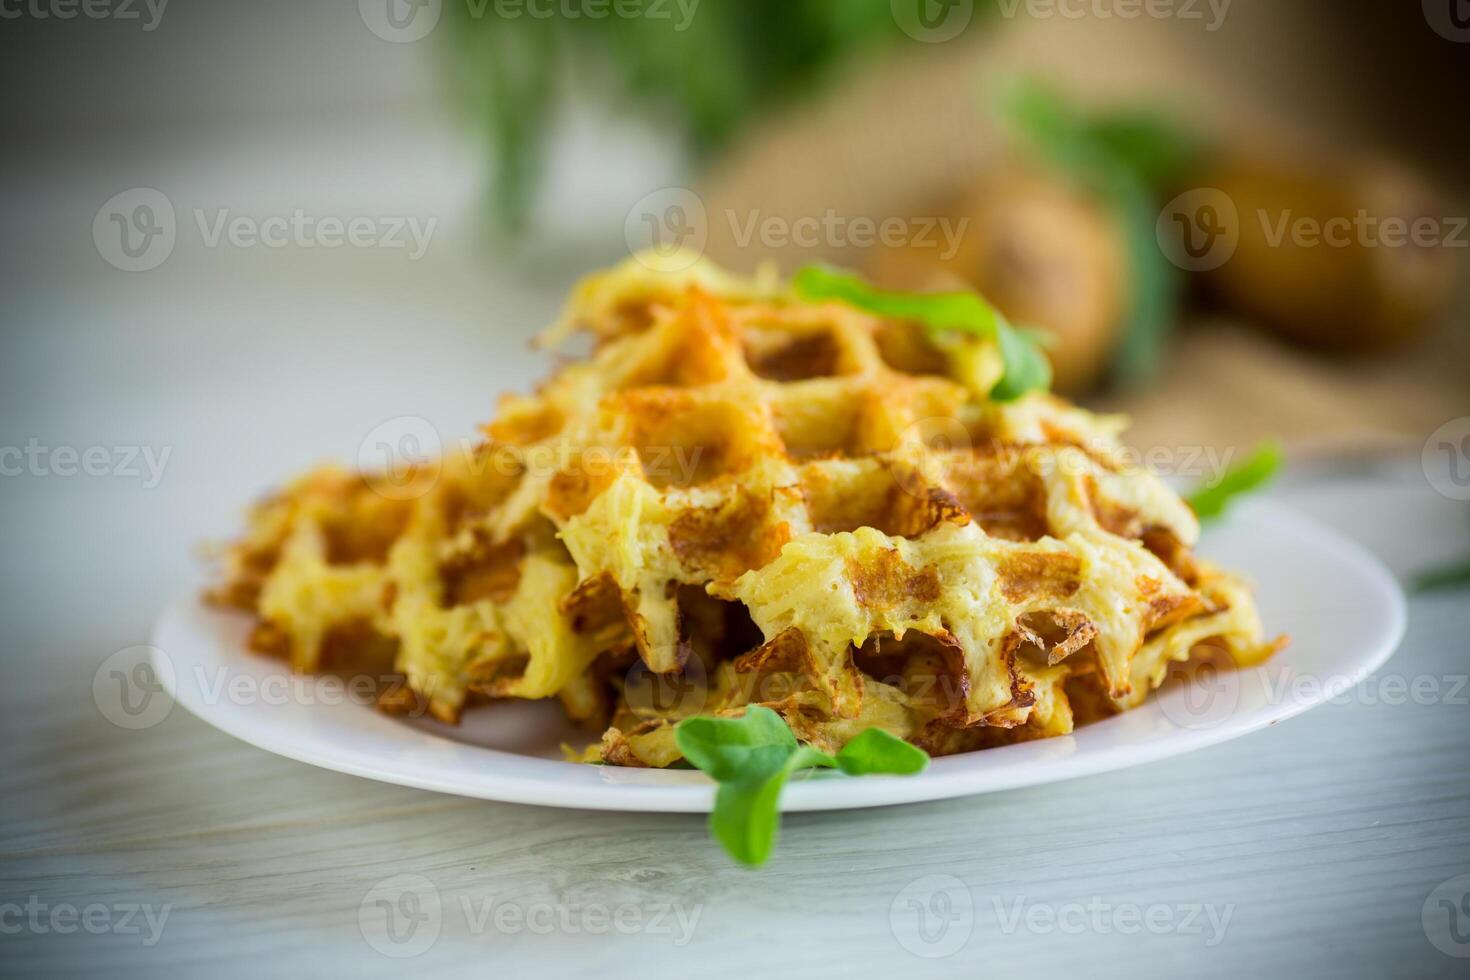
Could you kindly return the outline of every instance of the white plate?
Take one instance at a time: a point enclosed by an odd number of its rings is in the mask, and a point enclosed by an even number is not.
[[[937,759],[919,776],[848,778],[822,772],[794,779],[783,794],[782,808],[793,811],[849,808],[941,799],[1038,784],[1117,769],[1180,754],[1250,733],[1338,696],[1388,660],[1405,630],[1405,599],[1391,575],[1361,547],[1291,510],[1265,500],[1249,500],[1205,537],[1200,553],[1252,577],[1267,631],[1291,634],[1291,645],[1265,665],[1248,671],[1222,673],[1166,688],[1136,710],[1078,730],[1074,735]],[[700,773],[593,766],[561,762],[558,747],[563,740],[584,744],[588,736],[566,726],[556,703],[509,702],[472,710],[458,729],[425,719],[405,721],[378,713],[335,677],[286,678],[279,662],[246,652],[247,617],[203,608],[192,591],[165,611],[154,633],[156,671],[175,701],[220,730],[276,754],[340,772],[468,797],[589,809],[698,812],[710,809],[714,785]]]

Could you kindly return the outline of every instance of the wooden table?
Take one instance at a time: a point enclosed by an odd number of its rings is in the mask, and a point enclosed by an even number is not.
[[[177,710],[149,730],[125,731],[103,718],[92,698],[93,673],[112,652],[146,640],[155,611],[196,576],[188,550],[200,537],[230,529],[248,491],[329,449],[346,458],[377,421],[412,411],[455,433],[488,413],[492,392],[541,373],[515,332],[546,321],[563,282],[537,283],[513,269],[373,274],[328,258],[245,256],[223,273],[212,256],[184,256],[147,277],[100,273],[63,284],[11,270],[0,293],[31,325],[0,360],[0,444],[170,447],[164,478],[23,476],[0,479],[0,611],[7,631],[0,717],[8,757],[0,779],[0,973],[258,975],[757,976],[1214,976],[1464,976],[1448,921],[1430,893],[1470,870],[1470,690],[1465,686],[1470,603],[1464,593],[1413,598],[1408,641],[1380,677],[1349,697],[1271,730],[1186,757],[1065,784],[924,805],[789,817],[775,860],[759,873],[732,867],[694,816],[585,813],[480,802],[377,784],[280,759],[237,742]],[[1470,552],[1465,507],[1431,491],[1416,459],[1386,469],[1287,484],[1280,495],[1365,541],[1399,574]],[[401,947],[362,925],[382,898],[423,928]]]

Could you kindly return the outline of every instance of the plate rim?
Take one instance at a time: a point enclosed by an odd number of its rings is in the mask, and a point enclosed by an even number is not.
[[[236,612],[205,607],[198,584],[168,604],[154,625],[150,640],[155,661],[162,653],[170,669],[154,669],[172,701],[218,730],[255,747],[306,764],[367,779],[468,798],[575,809],[639,812],[708,812],[713,805],[715,783],[691,771],[625,770],[547,759],[447,739],[375,713],[415,737],[448,744],[482,764],[471,769],[481,778],[450,778],[437,773],[371,763],[361,758],[362,750],[276,737],[271,725],[236,723],[248,713],[213,710],[186,685],[180,685],[168,649],[183,646],[174,637],[190,634],[201,618],[235,616]],[[823,773],[799,773],[784,790],[780,807],[787,812],[835,810],[922,802],[1010,790],[1114,771],[1196,751],[1256,732],[1326,703],[1336,693],[1323,686],[1316,696],[1291,698],[1225,719],[1210,728],[1179,728],[1170,735],[1083,752],[1071,751],[1089,732],[1134,712],[1088,726],[1071,735],[938,758],[919,776],[846,779]],[[1297,509],[1265,497],[1241,501],[1221,525],[1224,531],[1245,521],[1287,521],[1324,553],[1373,585],[1387,605],[1385,620],[1342,676],[1349,690],[1382,667],[1400,646],[1407,628],[1407,601],[1401,586],[1380,560],[1363,545]],[[358,705],[340,705],[328,710],[371,710]],[[487,763],[496,769],[487,779],[478,771]],[[242,649],[234,653],[259,660],[258,656]]]

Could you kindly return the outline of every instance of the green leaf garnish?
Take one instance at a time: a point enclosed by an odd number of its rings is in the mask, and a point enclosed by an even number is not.
[[[1002,360],[1003,374],[988,395],[998,401],[1012,401],[1029,391],[1046,389],[1051,383],[1051,366],[1044,353],[1030,334],[1011,326],[1000,312],[976,293],[913,294],[879,289],[857,276],[820,266],[807,266],[798,271],[791,282],[799,298],[809,302],[838,301],[880,316],[917,322],[932,332],[956,331],[995,340]]]
[[[881,729],[868,729],[851,740],[835,758],[797,740],[781,716],[767,707],[751,704],[739,718],[691,717],[675,727],[675,739],[685,759],[720,783],[709,822],[710,832],[734,859],[749,866],[760,866],[771,856],[779,833],[779,795],[792,772],[814,767],[837,768],[849,775],[884,774],[906,775],[919,772],[928,764],[928,754]]]
[[[756,773],[767,775],[774,773],[800,745],[781,716],[767,707],[751,706],[741,718],[722,718],[699,716],[683,720],[676,728],[676,740],[681,751],[688,761],[717,781],[728,782]]]
[[[843,773],[855,776],[875,774],[911,775],[922,771],[928,766],[929,758],[926,752],[880,728],[868,728],[851,740],[837,753],[836,762]]]
[[[1214,519],[1222,515],[1234,498],[1253,491],[1267,484],[1285,464],[1285,453],[1279,442],[1271,441],[1258,446],[1248,458],[1227,470],[1217,482],[1200,488],[1186,499],[1202,521]]]
[[[779,827],[779,796],[790,774],[802,768],[834,766],[832,758],[808,746],[799,746],[771,773],[758,771],[721,783],[717,791],[715,808],[710,817],[709,826],[712,834],[733,858],[751,867],[765,863],[774,849]]]
[[[1434,569],[1419,574],[1413,579],[1412,587],[1414,592],[1419,593],[1438,591],[1448,591],[1456,589],[1470,588],[1470,561],[1460,564]]]

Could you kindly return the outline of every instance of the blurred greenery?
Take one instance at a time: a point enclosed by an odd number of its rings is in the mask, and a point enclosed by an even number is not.
[[[1201,487],[1188,496],[1187,500],[1203,523],[1220,518],[1236,498],[1255,491],[1269,484],[1280,472],[1286,464],[1285,450],[1279,441],[1271,440],[1256,447],[1246,459],[1233,465],[1216,481]]]
[[[493,200],[496,217],[507,231],[524,226],[544,160],[547,138],[568,70],[607,79],[613,96],[629,109],[669,121],[684,136],[698,161],[727,146],[757,115],[798,97],[820,83],[836,64],[854,54],[904,40],[889,0],[696,0],[616,0],[560,0],[540,5],[541,15],[487,1],[446,5],[452,72],[470,112],[483,127],[495,166]]]
[[[1167,334],[1176,321],[1185,276],[1157,246],[1155,227],[1162,198],[1207,148],[1204,139],[1159,114],[1135,108],[1088,112],[1079,109],[1050,87],[1032,80],[1017,80],[1002,89],[999,112],[1019,141],[1044,163],[1053,166],[1101,198],[1114,210],[1123,232],[1129,265],[1130,304],[1120,343],[1111,369],[1115,380],[1126,385],[1147,382],[1156,374]]]
[[[1470,589],[1470,560],[1454,565],[1446,566],[1423,572],[1414,577],[1411,588],[1417,593]]]

